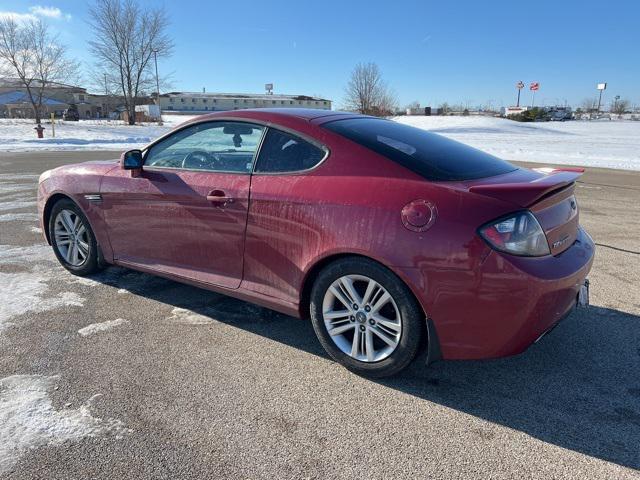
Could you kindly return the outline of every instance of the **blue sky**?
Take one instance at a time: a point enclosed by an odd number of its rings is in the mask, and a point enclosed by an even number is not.
[[[596,83],[606,81],[605,103],[618,95],[640,105],[640,1],[583,1],[572,0],[502,1],[482,0],[470,1],[354,1],[346,0],[298,1],[260,0],[222,1],[168,0],[163,2],[143,0],[145,4],[165,5],[171,20],[170,33],[175,40],[175,54],[158,65],[163,73],[172,72],[172,90],[223,92],[262,92],[265,82],[275,83],[275,93],[320,95],[330,99],[339,107],[351,71],[357,62],[376,61],[402,105],[417,99],[422,105],[437,105],[441,102],[502,105],[514,104],[517,80],[540,82],[541,87],[536,96],[536,104],[577,103],[596,94]],[[44,16],[69,46],[72,55],[90,63],[86,42],[91,35],[87,22],[87,0],[0,0],[0,11]],[[523,102],[530,102],[530,91],[523,91]]]

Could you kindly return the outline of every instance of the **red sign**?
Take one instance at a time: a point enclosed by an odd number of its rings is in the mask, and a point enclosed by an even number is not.
[[[524,88],[525,85],[524,84],[522,81],[519,81],[516,86],[519,90],[520,89]]]
[[[532,82],[530,85],[530,90],[535,91],[539,90],[539,83],[537,82]]]

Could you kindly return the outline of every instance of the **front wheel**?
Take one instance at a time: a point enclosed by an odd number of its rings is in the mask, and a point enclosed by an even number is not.
[[[321,271],[312,289],[310,310],[313,327],[321,343],[330,356],[347,368],[357,373],[372,377],[385,377],[399,372],[410,363],[418,351],[424,323],[424,314],[408,288],[397,276],[381,265],[369,259],[354,257],[336,261]]]
[[[93,232],[87,219],[77,205],[70,200],[60,200],[53,206],[49,221],[49,237],[55,254],[62,266],[74,274],[81,276],[88,275],[100,269],[98,258],[98,246]]]

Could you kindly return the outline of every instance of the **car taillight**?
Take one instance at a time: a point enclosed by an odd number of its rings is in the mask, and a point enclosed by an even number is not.
[[[479,229],[480,234],[494,249],[515,255],[526,256],[538,256],[549,255],[550,251],[547,239],[545,234],[534,215],[528,211],[522,211],[488,224]]]

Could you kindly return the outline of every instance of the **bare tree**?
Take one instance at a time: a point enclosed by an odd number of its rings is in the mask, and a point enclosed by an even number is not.
[[[598,102],[597,98],[585,98],[581,103],[581,108],[587,113],[591,113],[596,111]]]
[[[620,116],[622,116],[625,112],[629,110],[630,105],[630,101],[626,99],[618,99],[613,102],[612,101],[611,110],[612,112]]]
[[[67,83],[77,80],[79,70],[77,62],[68,58],[66,54],[66,47],[59,43],[57,36],[51,35],[48,29],[48,25],[39,19],[20,22],[11,17],[0,20],[0,74],[4,76],[16,77],[25,89],[33,110],[36,123],[40,124],[43,113],[43,103],[45,91],[54,83]]]
[[[133,0],[98,0],[89,10],[94,37],[89,43],[91,51],[95,56],[102,71],[106,72],[107,90],[112,89],[122,94],[128,114],[128,121],[132,126],[135,122],[135,108],[143,91],[155,91],[154,53],[158,58],[170,56],[174,44],[167,34],[168,18],[165,10],[161,8],[142,8]]]
[[[348,84],[345,91],[345,103],[347,109],[357,111],[363,114],[382,116],[394,114],[397,107],[397,100],[394,94],[383,80],[379,67],[374,63],[370,62],[357,64],[352,73]]]

